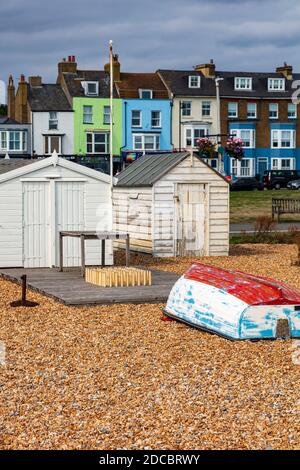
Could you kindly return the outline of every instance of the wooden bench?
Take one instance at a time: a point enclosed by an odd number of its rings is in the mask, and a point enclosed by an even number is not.
[[[273,198],[272,201],[272,219],[274,220],[276,214],[277,220],[278,223],[280,219],[280,215],[285,214],[300,214],[300,199],[287,199]]]

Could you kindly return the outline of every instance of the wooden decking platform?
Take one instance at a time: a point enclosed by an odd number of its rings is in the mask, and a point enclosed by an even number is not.
[[[146,303],[165,302],[173,285],[180,275],[163,271],[152,271],[152,286],[146,286],[104,288],[92,284],[86,283],[80,274],[80,270],[74,270],[59,272],[58,269],[40,269],[2,268],[0,271],[0,276],[14,282],[20,282],[20,278],[23,274],[27,274],[27,284],[29,288],[42,294],[53,298],[67,305],[87,305],[91,304],[106,305],[116,303]]]

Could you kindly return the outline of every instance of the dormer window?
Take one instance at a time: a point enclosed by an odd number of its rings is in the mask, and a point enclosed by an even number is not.
[[[139,95],[140,99],[152,99],[153,97],[153,91],[150,89],[139,89]]]
[[[82,82],[82,85],[84,89],[86,97],[87,96],[96,96],[98,95],[99,87],[99,83],[97,82],[92,81],[88,81],[86,82]]]
[[[235,90],[252,90],[252,78],[244,77],[235,77]]]
[[[269,78],[268,81],[268,91],[285,91],[285,79],[283,78]]]
[[[189,88],[200,88],[201,83],[201,79],[199,75],[192,75],[190,76],[189,77]]]

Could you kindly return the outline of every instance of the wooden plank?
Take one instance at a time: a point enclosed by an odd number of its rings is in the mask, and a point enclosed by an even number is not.
[[[144,303],[163,302],[167,300],[170,291],[173,285],[180,276],[175,273],[170,273],[163,271],[151,271],[152,282],[152,286],[120,287],[103,288],[92,284],[86,283],[80,275],[80,270],[73,270],[60,272],[56,269],[32,269],[11,268],[0,270],[0,276],[15,282],[20,283],[20,278],[23,274],[27,274],[28,284],[29,288],[68,305],[83,305],[94,304],[105,305],[115,303]]]

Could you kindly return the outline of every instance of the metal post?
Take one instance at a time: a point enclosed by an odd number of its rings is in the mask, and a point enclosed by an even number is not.
[[[84,235],[82,235],[80,236],[81,244],[81,276],[84,277],[85,275],[85,240]]]
[[[26,295],[27,279],[27,275],[23,275],[21,276],[22,284],[22,294],[21,301],[22,305],[25,305],[26,303]]]
[[[63,236],[61,232],[59,234],[59,252],[60,262],[59,271],[63,272]]]
[[[130,261],[130,236],[128,233],[126,236],[126,266],[129,267]]]
[[[104,267],[105,267],[105,239],[102,239],[101,242],[101,266]]]

